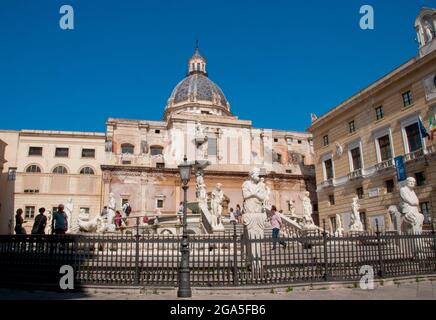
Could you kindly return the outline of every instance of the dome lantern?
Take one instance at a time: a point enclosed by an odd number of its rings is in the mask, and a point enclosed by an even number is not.
[[[188,66],[188,75],[199,73],[207,76],[206,67],[206,59],[202,56],[201,56],[199,52],[198,42],[197,40],[197,44],[194,55],[189,59]]]

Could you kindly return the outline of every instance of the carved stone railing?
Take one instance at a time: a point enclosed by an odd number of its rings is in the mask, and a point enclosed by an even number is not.
[[[148,164],[149,161],[147,156],[145,155],[122,154],[111,154],[109,163],[117,165],[144,165]]]
[[[358,170],[353,171],[348,174],[348,178],[351,180],[361,178],[363,175],[363,171],[362,169],[358,169]]]
[[[207,203],[198,202],[198,206],[201,214],[201,219],[203,226],[205,230],[208,234],[213,234],[214,230],[213,231],[212,221],[212,217]]]
[[[419,150],[406,154],[404,157],[405,162],[413,161],[417,161],[423,159],[425,154],[423,149],[419,149]]]
[[[377,171],[385,170],[391,168],[395,167],[395,164],[393,159],[389,159],[389,160],[384,161],[376,164],[375,166]]]
[[[294,236],[301,236],[302,232],[302,226],[296,221],[295,220],[288,217],[283,214],[280,214],[283,225],[285,234],[289,237]]]

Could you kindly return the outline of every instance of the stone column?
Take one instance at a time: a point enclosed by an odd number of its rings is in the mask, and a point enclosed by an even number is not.
[[[109,200],[110,186],[112,176],[110,171],[104,171],[103,174],[102,178],[103,182],[103,193],[101,196],[101,200],[102,202],[99,214],[101,213],[103,207],[107,204]]]

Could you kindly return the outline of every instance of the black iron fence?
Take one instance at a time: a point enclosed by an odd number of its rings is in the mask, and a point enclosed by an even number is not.
[[[336,237],[320,232],[280,239],[287,247],[277,243],[277,248],[273,250],[273,239],[268,235],[263,238],[252,239],[236,233],[236,227],[234,233],[227,233],[220,235],[189,235],[191,284],[195,287],[214,286],[237,286],[279,284],[360,279],[364,271],[372,270],[375,277],[392,277],[410,275],[420,275],[436,273],[436,236],[434,231],[415,235],[400,235],[392,233],[357,234],[341,237]],[[64,265],[73,266],[76,288],[82,285],[160,286],[177,286],[180,255],[180,237],[169,235],[137,235],[97,235],[35,236],[22,235],[18,236],[0,236],[0,286],[59,286],[60,267]]]

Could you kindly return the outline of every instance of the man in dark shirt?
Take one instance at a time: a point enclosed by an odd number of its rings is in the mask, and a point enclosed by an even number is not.
[[[64,206],[65,205],[61,204],[58,207],[58,211],[53,214],[52,225],[52,229],[55,235],[64,235],[68,229],[68,222],[66,213],[64,211]]]
[[[34,222],[32,229],[31,234],[36,235],[41,234],[45,234],[45,230],[47,222],[47,218],[44,214],[45,210],[45,208],[40,208],[39,211],[39,215],[36,216]]]

